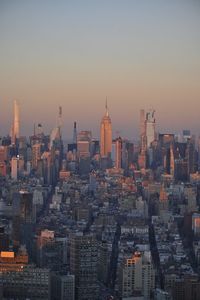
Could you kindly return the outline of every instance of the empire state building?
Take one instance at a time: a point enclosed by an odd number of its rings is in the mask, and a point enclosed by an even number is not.
[[[107,104],[107,100],[106,102],[106,111],[104,117],[103,117],[101,122],[100,137],[100,151],[101,157],[108,157],[111,155],[112,147],[112,129],[111,120],[109,114]]]

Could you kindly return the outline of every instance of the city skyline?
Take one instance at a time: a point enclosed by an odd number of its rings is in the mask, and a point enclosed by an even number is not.
[[[102,117],[98,120],[96,120],[97,125],[93,128],[89,127],[85,128],[80,126],[79,120],[73,121],[70,127],[66,128],[65,119],[65,115],[62,114],[63,108],[60,106],[58,106],[55,111],[54,121],[54,125],[52,121],[52,127],[48,127],[46,123],[40,122],[33,122],[29,129],[23,127],[23,116],[21,116],[21,110],[20,101],[14,100],[12,103],[12,107],[10,113],[9,119],[7,120],[8,126],[8,131],[3,131],[3,126],[1,127],[0,136],[10,135],[13,140],[15,138],[14,129],[14,125],[16,122],[16,108],[17,110],[17,137],[22,136],[29,136],[33,135],[35,131],[39,130],[39,128],[46,134],[50,134],[57,128],[61,128],[62,136],[65,141],[74,141],[74,128],[76,128],[76,131],[79,132],[83,130],[90,130],[92,133],[92,138],[101,140],[101,131]],[[154,109],[146,109],[146,114],[151,114],[153,111],[153,115],[156,114],[155,123],[155,131],[158,135],[160,133],[165,134],[172,133],[178,136],[182,135],[184,130],[189,130],[194,136],[196,133],[196,138],[200,136],[198,131],[192,131],[190,127],[187,128],[184,124],[179,124],[181,125],[178,131],[171,129],[171,131],[166,129],[166,128],[162,130],[161,126],[159,126],[159,117]],[[114,139],[121,136],[123,138],[139,142],[140,138],[141,131],[140,118],[141,118],[140,114],[141,110],[144,111],[144,109],[140,109],[138,112],[137,121],[136,135],[128,136],[126,131],[121,131],[112,123],[112,127],[114,127],[114,130],[112,130],[112,139]],[[107,101],[107,96],[106,98],[106,107],[104,103],[104,107],[104,115],[108,114]],[[19,123],[22,128],[19,135]],[[105,113],[106,108],[106,114]],[[109,116],[110,119],[110,113]]]
[[[77,120],[77,127],[81,129],[92,129],[94,136],[99,137],[99,122],[102,116],[106,94],[108,98],[113,127],[113,136],[117,130],[123,136],[130,138],[138,138],[139,110],[152,108],[156,110],[157,123],[159,132],[181,132],[183,128],[188,128],[197,135],[199,134],[198,126],[198,113],[200,90],[199,84],[200,64],[199,55],[200,51],[199,14],[200,5],[195,1],[175,1],[171,2],[143,1],[126,1],[122,3],[117,1],[103,2],[89,1],[72,3],[61,0],[58,5],[51,1],[19,1],[15,3],[11,1],[0,1],[0,37],[1,41],[0,58],[0,102],[4,109],[0,116],[1,134],[9,133],[12,103],[15,99],[19,99],[21,110],[21,135],[30,135],[33,130],[33,123],[42,123],[46,132],[50,132],[56,123],[58,105],[63,107],[63,136],[71,138],[73,122]]]
[[[41,0],[0,0],[0,206],[0,299],[75,300],[116,300],[129,299],[152,300],[199,300],[200,290],[200,134],[199,119],[200,97],[200,0],[100,0]]]

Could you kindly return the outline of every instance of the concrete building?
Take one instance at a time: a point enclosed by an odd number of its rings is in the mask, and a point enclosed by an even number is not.
[[[44,269],[36,268],[30,265],[28,266],[22,267],[20,271],[6,272],[2,273],[0,277],[0,281],[2,285],[3,291],[3,296],[6,299],[16,299],[21,300],[25,299],[38,300],[50,300],[50,273],[48,269]]]
[[[122,141],[121,137],[119,137],[113,141],[112,146],[112,155],[111,157],[113,162],[113,166],[118,169],[120,169],[122,166]]]
[[[18,161],[19,161],[18,157],[13,157],[11,161],[11,177],[12,179],[17,180],[18,178]]]
[[[70,274],[64,275],[57,274],[53,274],[51,280],[51,300],[75,300],[75,276]]]
[[[120,270],[119,275],[119,291],[122,298],[138,296],[143,296],[143,299],[148,300],[150,297],[150,295],[154,288],[155,274],[151,258],[151,255],[149,251],[145,251],[144,253],[139,252],[135,252],[131,258],[126,258],[122,261]]]

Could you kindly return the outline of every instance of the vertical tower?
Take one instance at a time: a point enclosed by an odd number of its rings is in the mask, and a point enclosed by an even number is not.
[[[170,174],[174,177],[175,162],[174,157],[174,151],[172,143],[170,145]]]
[[[150,295],[154,288],[155,280],[155,273],[150,252],[147,251],[142,252],[134,252],[132,257],[125,256],[121,262],[119,266],[119,291],[120,295],[123,299],[127,298],[131,299],[136,294],[141,294],[145,297],[142,299],[150,299]]]
[[[145,122],[146,126],[145,130],[146,132],[147,148],[149,148],[151,144],[155,139],[155,116],[154,118],[155,111],[153,110],[149,110],[146,115],[146,119]]]
[[[100,132],[100,153],[102,157],[106,157],[110,156],[112,148],[112,128],[111,121],[108,110],[107,103],[107,99],[106,102],[106,111],[104,117],[102,118]]]
[[[146,153],[147,147],[146,128],[145,111],[146,110],[142,109],[140,111],[140,153],[138,159],[138,163],[140,168],[145,168],[146,166]]]
[[[93,236],[88,235],[84,235],[80,232],[75,233],[70,236],[70,269],[72,274],[75,275],[75,279],[76,299],[80,299],[94,300],[99,299],[99,291],[97,274],[98,270],[97,271],[98,264],[97,266],[98,260],[98,244],[96,238]]]
[[[122,167],[122,141],[121,137],[119,137],[115,139],[112,144],[112,153],[111,157],[113,162],[114,167],[118,169]]]
[[[17,138],[18,140],[19,136],[19,105],[17,101],[15,99],[14,104],[14,116],[12,128],[12,143],[15,144]]]
[[[76,144],[77,142],[77,135],[76,122],[74,122],[73,135],[73,143]]]
[[[18,178],[18,161],[19,161],[18,157],[12,157],[11,164],[11,178],[15,180],[19,179]]]

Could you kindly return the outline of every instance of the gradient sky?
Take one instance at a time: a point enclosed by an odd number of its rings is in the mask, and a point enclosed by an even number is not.
[[[18,99],[21,107],[21,134],[31,134],[34,123],[42,122],[47,134],[56,123],[56,117],[59,105],[63,106],[63,135],[69,139],[72,135],[73,121],[77,121],[79,130],[92,129],[93,135],[98,138],[101,117],[104,113],[105,100],[108,96],[108,104],[113,126],[113,137],[118,130],[122,136],[132,138],[137,137],[139,128],[139,108],[147,109],[152,108],[156,109],[157,130],[161,132],[173,131],[178,132],[185,128],[190,128],[196,135],[200,133],[200,0],[89,0],[58,0],[0,0],[0,135],[8,134],[12,118],[12,103],[14,99]]]

